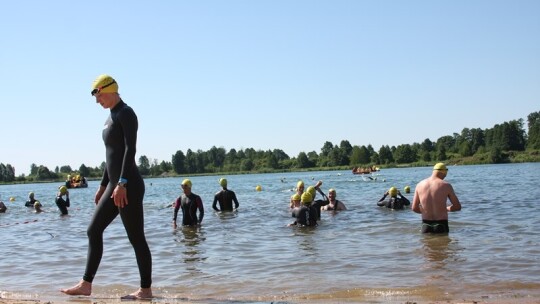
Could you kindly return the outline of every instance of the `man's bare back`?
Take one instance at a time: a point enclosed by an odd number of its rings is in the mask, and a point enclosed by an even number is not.
[[[451,184],[443,180],[446,176],[447,172],[446,166],[439,162],[434,168],[432,175],[428,178],[423,180],[416,186],[412,206],[412,210],[417,213],[421,213],[423,221],[424,220],[436,221],[448,219],[448,211],[457,211],[461,210],[461,205],[457,197]],[[447,206],[447,201],[449,198],[451,205]]]

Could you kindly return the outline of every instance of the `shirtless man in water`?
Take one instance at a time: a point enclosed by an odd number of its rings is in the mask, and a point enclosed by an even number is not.
[[[412,206],[414,212],[422,214],[422,233],[449,233],[448,220],[448,212],[461,211],[461,205],[457,197],[451,184],[443,180],[447,174],[448,170],[444,163],[438,163],[434,166],[432,176],[423,180],[416,186]],[[450,200],[451,205],[447,206],[447,199]]]

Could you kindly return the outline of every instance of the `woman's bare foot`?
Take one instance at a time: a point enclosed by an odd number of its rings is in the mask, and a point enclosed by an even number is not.
[[[121,297],[121,299],[126,300],[132,300],[145,299],[149,299],[153,298],[152,292],[151,288],[139,288],[137,291],[131,294]]]
[[[68,295],[76,295],[89,296],[91,295],[92,287],[92,283],[82,280],[78,283],[78,284],[70,288],[66,289],[61,289],[60,291]]]

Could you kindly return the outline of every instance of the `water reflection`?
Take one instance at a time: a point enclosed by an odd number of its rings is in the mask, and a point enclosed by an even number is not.
[[[182,252],[182,260],[187,266],[188,264],[187,270],[199,272],[199,271],[196,267],[197,262],[202,261],[206,259],[203,255],[200,245],[201,241],[202,242],[206,239],[204,231],[199,227],[182,227],[174,231],[173,234],[175,238],[175,242],[184,245],[184,248]]]
[[[442,269],[446,267],[447,260],[450,254],[449,249],[449,245],[452,241],[449,235],[434,235],[424,234],[421,238],[423,250],[425,261],[428,267],[426,268],[435,269]]]
[[[302,256],[309,257],[314,256],[312,257],[317,257],[317,248],[315,245],[316,231],[317,227],[294,227],[295,231],[295,237],[301,238],[298,243],[299,248],[306,252],[302,254]]]
[[[424,264],[421,270],[425,273],[424,277],[427,285],[446,285],[452,278],[454,271],[453,266],[449,263],[455,260],[454,255],[456,254],[455,243],[450,237],[449,235],[437,235],[425,234],[420,237],[422,244],[422,249],[424,257]]]

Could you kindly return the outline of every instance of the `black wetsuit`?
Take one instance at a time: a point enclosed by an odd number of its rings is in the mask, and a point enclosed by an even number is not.
[[[25,206],[28,207],[32,207],[33,209],[35,202],[38,200],[36,200],[32,198],[25,202]]]
[[[182,211],[182,226],[194,226],[202,222],[204,215],[204,209],[202,199],[197,194],[191,193],[188,195],[183,194],[177,198],[174,211],[174,215],[173,220],[176,222],[178,211],[181,207]],[[197,220],[197,208],[199,211],[199,217]]]
[[[449,231],[448,220],[422,220],[422,233],[448,233]]]
[[[344,204],[339,200],[335,200],[334,206],[332,207],[330,207],[329,203],[328,206],[326,210],[329,211],[334,211],[345,210],[343,209],[339,209],[340,204]]]
[[[111,111],[103,130],[103,138],[106,149],[106,166],[101,183],[106,188],[97,205],[94,215],[88,228],[89,246],[87,263],[83,280],[92,282],[98,268],[103,252],[103,232],[119,213],[130,242],[134,249],[141,280],[140,288],[151,288],[151,279],[152,263],[151,254],[145,237],[144,228],[143,201],[145,186],[135,161],[136,145],[138,125],[137,117],[133,110],[121,100]],[[123,208],[116,207],[111,196],[121,177],[128,180],[126,185],[128,204]]]
[[[292,210],[292,217],[297,218],[293,225],[308,226],[317,226],[317,220],[320,219],[320,208],[328,204],[328,201],[318,200],[307,206],[303,205]]]
[[[55,200],[55,202],[57,206],[62,214],[63,215],[67,215],[68,213],[68,211],[67,207],[70,207],[70,200],[68,196],[65,201],[61,195],[58,195]]]
[[[216,193],[214,199],[212,207],[215,211],[233,211],[233,200],[235,204],[235,208],[239,208],[239,203],[236,197],[235,192],[227,189],[228,188],[223,188],[222,190]],[[219,202],[220,207],[218,210],[217,206],[217,202]]]
[[[399,197],[392,197],[387,200],[385,200],[385,199],[387,195],[386,193],[377,203],[378,206],[385,206],[388,208],[397,210],[404,209],[404,206],[409,206],[410,202],[407,198],[400,194],[399,195],[398,193]]]

